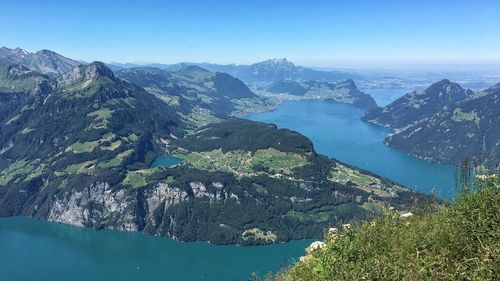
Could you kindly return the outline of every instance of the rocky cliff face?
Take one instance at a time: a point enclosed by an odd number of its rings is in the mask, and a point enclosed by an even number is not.
[[[158,216],[161,217],[171,207],[191,199],[186,191],[163,183],[159,183],[140,191],[131,192],[127,189],[119,189],[112,187],[106,182],[96,182],[80,190],[71,190],[59,193],[49,207],[50,211],[46,219],[50,221],[57,222],[83,227],[106,228],[128,231],[142,231],[146,229],[151,234],[171,237],[175,237],[175,229],[167,228],[166,232],[159,230]],[[198,182],[191,182],[194,198],[201,198],[205,197],[211,200],[223,200],[222,194],[212,194],[206,191],[205,186]]]
[[[134,205],[137,205],[137,199],[131,196],[124,189],[118,190],[113,190],[107,182],[96,182],[80,190],[71,190],[61,193],[53,202],[48,215],[47,220],[57,222],[83,227],[103,227],[107,224],[106,220],[112,221],[116,224],[108,227],[129,231],[135,231],[139,230],[138,224],[134,212]]]
[[[95,62],[88,65],[84,65],[78,66],[66,72],[60,76],[56,80],[56,85],[59,87],[63,87],[72,84],[84,81],[90,81],[87,83],[91,83],[93,79],[100,77],[106,77],[110,79],[114,79],[115,77],[112,71],[101,62]]]

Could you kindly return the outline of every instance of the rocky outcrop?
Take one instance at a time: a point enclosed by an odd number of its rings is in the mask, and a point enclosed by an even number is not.
[[[81,65],[72,69],[72,70],[65,73],[56,79],[56,86],[61,87],[80,82],[85,81],[89,81],[96,78],[101,77],[107,77],[111,79],[115,79],[113,72],[101,62],[94,62],[88,65]]]
[[[151,213],[157,210],[159,206],[164,206],[164,209],[184,201],[188,200],[188,196],[187,192],[174,187],[170,187],[169,185],[160,183],[159,184],[150,189],[145,192],[145,199],[147,203],[147,209],[149,213]]]
[[[137,204],[136,199],[123,189],[119,190],[114,190],[105,182],[98,182],[78,191],[72,190],[64,193],[54,201],[47,219],[51,221],[63,223],[81,227],[86,226],[99,228],[103,227],[129,231],[138,231],[137,219],[135,216],[133,207]]]

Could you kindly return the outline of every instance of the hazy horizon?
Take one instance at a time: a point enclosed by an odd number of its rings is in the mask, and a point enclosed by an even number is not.
[[[49,49],[78,60],[128,63],[133,62],[149,62],[170,64],[184,61],[226,64],[249,64],[272,58],[285,58],[299,65],[311,67],[380,67],[386,65],[500,64],[500,37],[494,36],[500,29],[500,1],[421,1],[414,3],[389,0],[378,2],[376,6],[370,1],[358,1],[351,3],[332,1],[319,1],[312,3],[285,1],[255,1],[251,3],[232,1],[191,1],[187,3],[180,1],[123,1],[118,5],[111,2],[93,1],[67,2],[53,1],[36,2],[22,0],[2,3],[0,24],[8,27],[1,30],[2,45],[32,50]]]

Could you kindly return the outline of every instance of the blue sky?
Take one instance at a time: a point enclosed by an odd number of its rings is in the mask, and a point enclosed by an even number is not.
[[[500,63],[500,1],[457,1],[403,1],[282,1],[278,0],[258,1],[188,1],[105,1],[34,1],[2,1],[0,8],[0,44],[9,47],[21,47],[31,51],[50,49],[69,57],[88,61],[99,60],[107,62],[148,62],[171,63],[182,61],[228,63],[251,63],[270,58],[287,58],[301,65],[319,66],[421,63]]]

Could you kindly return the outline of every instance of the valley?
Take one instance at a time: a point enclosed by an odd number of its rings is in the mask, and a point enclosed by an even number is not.
[[[17,1],[2,1],[0,8],[0,241],[0,281],[337,281],[365,280],[396,281],[479,281],[500,280],[500,41],[500,0],[464,1],[218,1],[186,0],[156,1]]]
[[[3,93],[2,111],[0,193],[0,216],[24,216],[83,227],[136,231],[183,241],[207,241],[217,244],[257,245],[320,237],[326,228],[361,221],[380,214],[383,209],[392,208],[402,211],[422,208],[432,197],[414,192],[404,186],[316,153],[312,141],[299,133],[267,124],[231,117],[245,103],[269,105],[267,100],[255,94],[240,80],[224,73],[214,73],[197,66],[181,65],[168,71],[149,67],[123,69],[115,73],[102,62],[79,65],[59,76],[40,79],[34,75],[14,76],[5,74],[2,80],[14,87],[17,93]],[[350,103],[356,98],[370,97],[358,90],[352,80],[324,86],[334,91],[325,95],[331,99]],[[171,165],[154,165],[159,156],[183,160]],[[18,81],[33,82],[32,88],[15,88]],[[26,52],[11,50],[9,63]],[[41,68],[24,63],[20,58],[19,63],[34,73]],[[71,60],[58,55],[54,65]],[[357,176],[345,181],[347,175]],[[379,208],[366,208],[375,204]]]
[[[2,128],[0,135],[0,217],[25,217],[51,222],[36,226],[41,232],[60,227],[62,231],[84,231],[98,242],[109,234],[121,244],[130,238],[146,248],[158,243],[137,234],[115,234],[111,231],[141,232],[148,235],[170,238],[167,248],[182,252],[182,242],[192,242],[191,247],[204,251],[203,240],[212,244],[251,246],[290,243],[272,246],[283,258],[277,263],[268,263],[264,266],[257,260],[229,273],[198,269],[189,274],[169,269],[168,273],[180,280],[207,276],[229,280],[235,276],[246,276],[259,270],[274,271],[296,258],[309,240],[322,237],[326,229],[347,224],[359,224],[391,211],[401,214],[420,213],[437,202],[453,200],[457,193],[454,166],[431,163],[406,155],[384,144],[384,139],[394,137],[390,130],[363,122],[362,117],[381,110],[371,96],[358,89],[356,83],[339,72],[317,72],[298,67],[285,60],[272,60],[256,66],[243,77],[248,84],[226,73],[213,72],[196,65],[180,64],[164,69],[153,67],[120,68],[113,71],[101,62],[81,64],[51,52],[52,68],[47,68],[46,52],[34,53],[3,48],[3,56],[10,56],[9,60],[0,61],[0,120]],[[16,243],[13,228],[41,244],[40,237],[29,230],[33,222],[22,218],[11,218],[0,221],[8,227],[0,234]],[[450,118],[455,122],[479,122],[482,118],[469,109],[455,108]],[[153,254],[144,252],[136,259],[130,260],[123,272],[147,266],[141,260]],[[93,263],[101,254],[97,248],[83,256]],[[251,248],[240,253],[262,252],[253,255],[268,255],[268,251]],[[110,272],[95,264],[89,267],[105,276]],[[14,58],[20,55],[37,57],[28,63]],[[319,75],[335,81],[301,80]],[[85,228],[75,229],[50,224],[61,223]],[[159,278],[162,271],[153,270],[151,279]],[[122,278],[127,281],[135,275],[128,274]],[[71,248],[60,249],[70,256]],[[57,246],[50,242],[45,246],[53,249]],[[211,248],[206,251],[211,255],[218,250]],[[75,274],[70,269],[59,274]],[[482,93],[471,101],[489,95]],[[232,253],[224,253],[224,258],[230,258]],[[170,254],[160,258],[170,260]],[[216,261],[212,266],[221,268]]]
[[[418,191],[436,195],[440,198],[450,200],[456,195],[455,175],[456,169],[451,165],[445,165],[428,162],[405,154],[385,145],[384,140],[392,131],[361,121],[365,111],[352,106],[334,103],[330,101],[302,100],[284,103],[275,111],[250,115],[247,117],[252,120],[268,122],[300,132],[312,140],[317,151],[346,163],[377,174]]]

